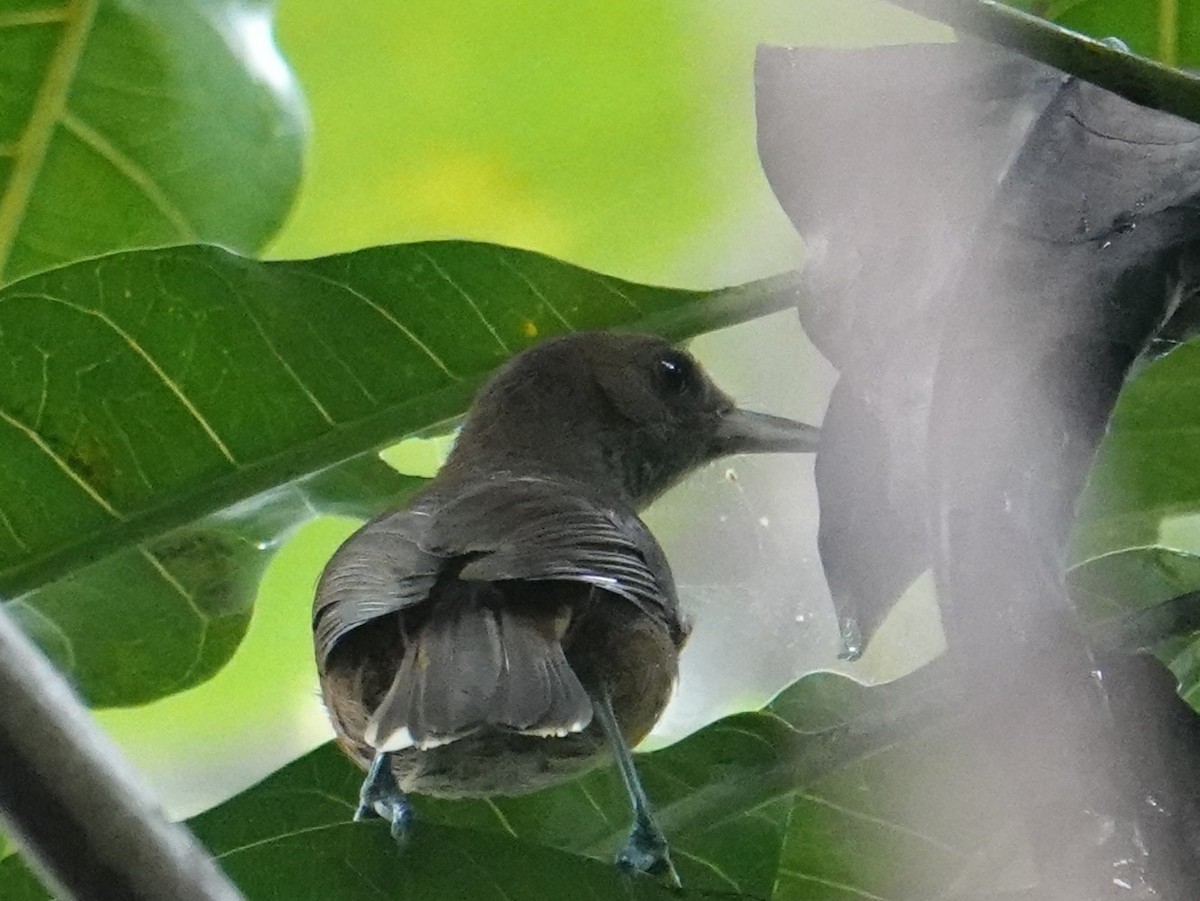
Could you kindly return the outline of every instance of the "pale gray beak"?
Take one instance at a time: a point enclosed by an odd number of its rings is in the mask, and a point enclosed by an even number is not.
[[[795,452],[816,452],[819,442],[820,428],[782,417],[734,408],[723,414],[715,434],[714,448],[717,455],[748,453]]]

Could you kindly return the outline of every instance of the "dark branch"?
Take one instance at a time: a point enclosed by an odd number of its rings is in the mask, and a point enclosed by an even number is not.
[[[66,683],[0,607],[0,820],[51,889],[61,896],[100,901],[239,901],[242,897],[185,828],[167,822],[148,792]]]

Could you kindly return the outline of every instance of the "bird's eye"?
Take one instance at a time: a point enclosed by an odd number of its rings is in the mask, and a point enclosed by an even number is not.
[[[695,387],[698,381],[697,367],[693,360],[686,354],[676,351],[671,351],[658,358],[655,364],[655,377],[658,384],[665,394],[681,395],[690,391]]]

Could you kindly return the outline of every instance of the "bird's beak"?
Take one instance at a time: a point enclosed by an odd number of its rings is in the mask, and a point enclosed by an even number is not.
[[[781,417],[736,408],[732,408],[722,415],[715,434],[715,451],[718,456],[742,453],[795,452],[815,452],[818,446],[820,431],[817,427]]]

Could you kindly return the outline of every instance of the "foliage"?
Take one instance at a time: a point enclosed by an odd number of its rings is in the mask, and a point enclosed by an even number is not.
[[[97,707],[139,705],[199,685],[226,665],[246,631],[260,574],[278,544],[318,511],[363,517],[401,499],[417,483],[378,463],[377,447],[453,420],[486,372],[537,337],[583,326],[650,329],[679,339],[796,302],[796,282],[788,276],[706,291],[647,287],[518,249],[458,241],[393,245],[329,256],[316,249],[338,200],[330,181],[300,198],[305,230],[276,236],[275,253],[300,246],[317,259],[260,263],[198,241],[254,252],[275,235],[296,190],[304,120],[294,87],[268,41],[264,8],[253,2],[81,2],[51,13],[14,1],[0,15],[0,251],[0,439],[4,463],[0,508],[0,583],[12,612]],[[965,712],[936,669],[872,691],[830,674],[806,677],[761,711],[726,718],[670,749],[643,757],[646,783],[673,840],[688,896],[870,898],[901,889],[917,897],[949,889],[936,873],[956,872],[966,886],[1009,850],[1013,825],[1006,817],[921,803],[937,792],[969,793],[972,761],[954,750]],[[192,824],[251,897],[453,897],[483,890],[513,897],[557,897],[583,889],[596,896],[666,897],[653,884],[622,885],[607,863],[629,816],[615,774],[604,770],[532,798],[421,806],[422,828],[401,858],[379,826],[347,824],[359,774],[327,745]],[[1078,581],[1123,555],[1132,566],[1097,575],[1112,620],[1200,588],[1193,514],[1197,499],[1179,401],[1200,363],[1189,346],[1148,367],[1123,397],[1086,502],[1077,541]],[[1049,4],[1043,12],[1101,35],[1119,34],[1177,64],[1200,60],[1198,4],[1179,3],[1174,39],[1160,17],[1151,34],[1134,4]],[[526,231],[508,223],[456,227],[456,209],[439,198],[431,230],[470,232],[584,256],[585,242],[557,241],[554,221]],[[700,190],[670,235],[678,245],[735,202],[728,187],[722,206]],[[44,897],[17,860],[0,863],[5,898]],[[482,194],[503,207],[475,159],[473,177],[439,175],[471,204]],[[891,868],[912,844],[945,860],[935,873]],[[791,237],[774,235],[752,274],[761,277],[786,258]],[[640,233],[606,268],[645,266],[648,241]],[[660,124],[648,117],[619,138],[634,147]],[[623,170],[597,167],[605,192],[621,193]],[[1113,486],[1113,475],[1144,459],[1138,483]],[[692,135],[698,126],[682,114],[663,133]],[[559,166],[583,141],[528,165]],[[696,83],[680,77],[676,104],[692,103]],[[622,215],[635,216],[654,187],[650,180]],[[576,77],[566,68],[539,85],[549,91]],[[687,50],[663,6],[660,28]],[[1174,644],[1181,672],[1195,652]],[[1200,693],[1200,668],[1187,673],[1189,691]],[[444,149],[431,141],[423,165]],[[633,60],[630,81],[647,82]]]

